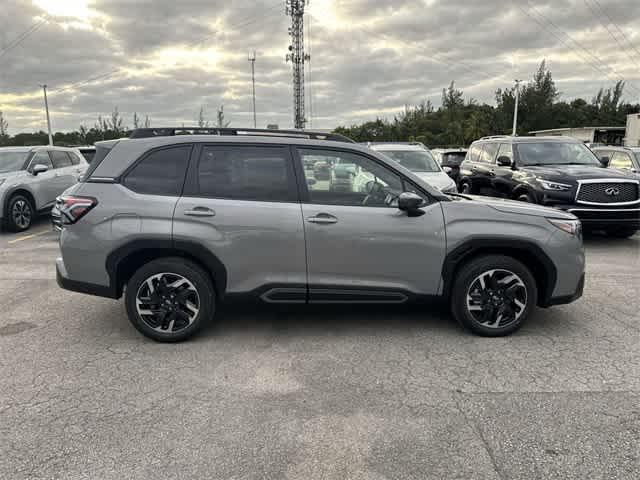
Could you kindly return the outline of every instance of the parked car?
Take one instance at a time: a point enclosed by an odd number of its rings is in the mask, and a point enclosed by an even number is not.
[[[628,171],[632,173],[640,174],[640,147],[608,147],[604,146],[592,149],[601,162],[606,167],[620,169]]]
[[[84,157],[86,161],[90,164],[95,156],[96,150],[95,146],[78,146],[80,147],[76,147]]]
[[[336,163],[333,167],[331,171],[330,186],[330,190],[335,191],[343,191],[350,192],[353,188],[354,179],[357,173],[357,166],[353,164],[343,163]]]
[[[460,165],[465,158],[467,153],[467,149],[433,149],[431,151],[436,159],[442,167],[445,172],[452,178],[457,186],[459,179]]]
[[[36,146],[32,147],[0,147],[0,223],[6,228],[13,231],[23,231],[29,229],[35,217],[50,210],[54,204],[57,196],[78,181],[78,177],[86,170],[87,164],[81,154],[75,149],[50,146]]]
[[[634,235],[640,227],[640,182],[632,173],[604,168],[592,151],[581,142],[568,137],[517,137],[499,136],[484,138],[473,143],[461,168],[460,186],[463,193],[480,194],[511,199],[553,207],[576,215],[588,230],[603,230],[614,237],[628,237]]]
[[[558,210],[513,202],[448,196],[382,153],[351,143],[305,138],[267,130],[261,135],[240,136],[227,129],[215,135],[171,135],[167,128],[164,136],[99,142],[108,155],[94,162],[81,182],[65,192],[58,202],[61,210],[60,257],[56,261],[58,285],[70,290],[117,299],[124,295],[128,317],[140,332],[158,341],[178,341],[190,337],[212,318],[223,301],[252,298],[271,303],[323,303],[358,304],[366,302],[399,304],[418,299],[445,298],[459,322],[471,331],[486,336],[507,335],[520,327],[535,308],[571,302],[582,295],[585,265],[580,223],[573,215]],[[308,189],[308,173],[303,168],[305,157],[318,155],[340,159],[370,173],[376,179],[365,192],[333,192],[328,184]]]
[[[385,155],[413,172],[434,187],[446,193],[457,193],[457,188],[455,182],[447,175],[428,149],[420,144],[391,143],[381,143],[371,144],[370,148]]]
[[[325,161],[316,161],[313,166],[314,179],[321,181],[325,181],[330,180],[331,176],[331,167],[329,162]]]

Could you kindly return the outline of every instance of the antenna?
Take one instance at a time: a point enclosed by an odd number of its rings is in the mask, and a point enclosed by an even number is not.
[[[291,17],[291,26],[288,33],[291,37],[291,43],[289,47],[289,52],[286,56],[286,62],[291,61],[293,68],[293,89],[294,111],[294,128],[299,129],[304,129],[306,123],[305,110],[304,63],[310,59],[309,55],[304,53],[304,9],[309,0],[286,0],[286,14]]]

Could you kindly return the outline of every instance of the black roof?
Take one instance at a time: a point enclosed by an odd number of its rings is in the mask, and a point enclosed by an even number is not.
[[[129,138],[133,139],[159,137],[182,135],[206,135],[229,136],[259,136],[280,137],[303,138],[318,140],[324,140],[351,143],[356,143],[351,139],[343,135],[332,133],[318,132],[303,130],[281,130],[242,128],[191,127],[162,127],[158,128],[139,128],[132,131]]]

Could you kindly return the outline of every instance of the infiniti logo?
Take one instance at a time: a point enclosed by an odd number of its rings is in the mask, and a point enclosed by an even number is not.
[[[618,188],[612,187],[610,187],[605,190],[606,195],[611,196],[617,196],[620,194],[620,190]]]

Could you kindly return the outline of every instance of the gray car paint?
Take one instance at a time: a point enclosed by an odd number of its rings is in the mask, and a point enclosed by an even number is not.
[[[331,148],[339,148],[372,156],[392,170],[400,172],[431,194],[437,200],[424,208],[425,214],[419,217],[410,217],[394,208],[381,208],[313,205],[304,203],[276,203],[139,195],[116,183],[81,183],[71,188],[68,193],[97,197],[99,204],[78,223],[62,229],[60,240],[62,258],[57,260],[60,272],[65,276],[76,281],[105,286],[110,285],[105,266],[107,256],[121,245],[135,239],[187,239],[203,244],[222,260],[228,271],[227,292],[245,292],[270,284],[346,285],[402,289],[419,294],[437,294],[442,292],[442,269],[445,255],[470,238],[479,236],[532,242],[543,250],[558,268],[558,279],[553,296],[563,296],[575,292],[584,270],[584,256],[581,239],[564,233],[550,223],[547,218],[576,219],[572,215],[542,207],[492,199],[451,201],[410,171],[365,147],[331,142]],[[164,137],[111,142],[112,150],[91,175],[103,181],[118,178],[142,153],[159,146],[185,143],[276,144],[327,146],[327,142],[293,138],[196,136]],[[339,220],[334,225],[310,224],[307,219],[320,213],[332,214]],[[184,212],[202,205],[216,212],[214,217],[189,217]]]
[[[0,186],[0,219],[4,218],[6,205],[12,195],[19,191],[26,191],[34,198],[36,210],[42,210],[53,205],[56,197],[69,187],[77,182],[79,177],[85,171],[88,166],[84,158],[77,150],[69,148],[44,146],[46,147],[11,147],[6,150],[23,151],[27,154],[28,163],[25,168],[17,171],[0,174],[0,179],[5,179]],[[33,158],[37,152],[57,150],[78,154],[79,164],[66,167],[52,169],[34,176],[29,170],[34,166]]]

